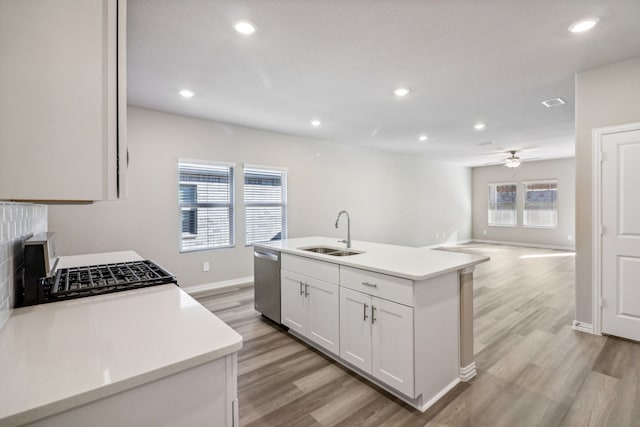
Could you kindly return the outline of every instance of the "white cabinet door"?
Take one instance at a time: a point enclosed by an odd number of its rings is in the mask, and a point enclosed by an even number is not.
[[[306,336],[315,343],[334,354],[339,355],[339,287],[336,285],[307,277],[306,282],[308,294],[307,297],[307,327]]]
[[[27,200],[68,200],[89,201],[118,198],[118,181],[124,185],[126,145],[124,121],[126,117],[125,20],[126,4],[125,0],[23,0],[0,2],[0,50],[2,57],[0,74],[0,199]],[[118,170],[118,158],[122,164]]]
[[[301,335],[305,335],[306,325],[306,317],[305,278],[303,275],[285,270],[281,270],[281,323]]]
[[[387,384],[408,396],[414,397],[414,353],[413,330],[413,308],[378,298],[372,296],[372,375]]]
[[[351,364],[368,373],[371,373],[372,364],[371,361],[371,348],[372,344],[371,339],[371,296],[341,286],[340,291],[340,357]]]

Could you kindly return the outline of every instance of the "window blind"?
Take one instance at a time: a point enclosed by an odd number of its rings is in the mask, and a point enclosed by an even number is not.
[[[517,185],[514,183],[502,183],[498,184],[489,184],[489,192],[488,225],[517,225]]]
[[[523,225],[533,227],[557,227],[558,218],[557,201],[557,181],[553,180],[549,181],[545,181],[527,182],[523,183],[524,187],[524,198]]]
[[[286,238],[287,230],[287,217],[286,213],[287,203],[287,176],[286,171],[262,168],[245,167],[244,172],[245,229],[246,245],[273,240],[280,240]]]
[[[180,220],[180,251],[184,252],[217,248],[230,247],[234,246],[234,226],[233,167],[228,165],[221,165],[191,162],[179,162],[179,198]]]

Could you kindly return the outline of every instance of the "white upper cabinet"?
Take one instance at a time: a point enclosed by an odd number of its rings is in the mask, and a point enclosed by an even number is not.
[[[110,200],[126,196],[127,145],[126,140],[126,0],[7,0],[0,3],[0,200],[85,201]]]

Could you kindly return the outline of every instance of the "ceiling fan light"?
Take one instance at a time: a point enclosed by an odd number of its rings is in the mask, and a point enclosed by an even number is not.
[[[509,168],[515,168],[519,166],[521,162],[519,158],[507,158],[504,165]]]

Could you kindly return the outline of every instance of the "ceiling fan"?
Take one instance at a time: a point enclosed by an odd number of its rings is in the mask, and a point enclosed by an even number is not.
[[[510,154],[510,156],[506,158],[499,162],[491,163],[486,163],[485,166],[494,165],[503,165],[509,168],[515,168],[519,166],[523,162],[538,160],[538,157],[532,158],[521,159],[520,157],[516,155],[518,152],[531,150],[536,148],[527,148],[529,149],[515,150],[508,150],[501,152],[504,153]]]
[[[514,168],[518,167],[521,163],[520,157],[516,156],[516,151],[510,151],[511,155],[511,156],[505,159],[504,162],[504,166],[508,167],[509,168]]]

